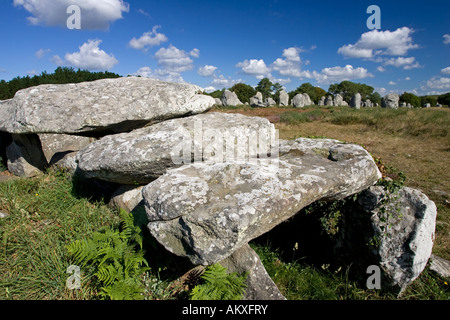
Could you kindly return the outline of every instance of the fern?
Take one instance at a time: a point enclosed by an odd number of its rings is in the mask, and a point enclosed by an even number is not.
[[[89,264],[94,267],[96,271],[94,275],[103,285],[101,294],[100,295],[114,300],[129,299],[142,299],[143,286],[139,279],[140,275],[149,269],[148,264],[144,257],[145,252],[142,247],[143,240],[140,228],[134,225],[133,215],[123,210],[120,210],[121,221],[120,228],[120,232],[112,229],[107,229],[103,232],[94,232],[90,239],[77,240],[67,246],[68,253],[73,256],[75,263],[82,264],[82,266]]]
[[[201,278],[204,283],[196,286],[192,289],[190,296],[191,300],[240,300],[245,292],[246,285],[245,282],[248,274],[239,275],[236,273],[227,274],[227,269],[219,264],[215,264],[206,268],[206,269]]]

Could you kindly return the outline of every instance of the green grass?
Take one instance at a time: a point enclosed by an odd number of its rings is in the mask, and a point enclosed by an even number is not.
[[[282,293],[289,300],[407,300],[450,300],[450,292],[449,279],[445,279],[430,271],[428,266],[416,280],[407,288],[400,298],[390,293],[367,289],[363,284],[349,278],[349,269],[345,266],[340,267],[335,270],[331,270],[328,265],[315,266],[302,263],[301,260],[295,261],[283,261],[280,248],[272,248],[270,244],[262,245],[254,242],[249,245],[256,251],[267,271]]]
[[[8,218],[0,219],[0,289],[0,299],[90,299],[97,293],[88,286],[84,286],[84,290],[77,290],[71,291],[66,288],[66,279],[70,276],[65,272],[72,263],[65,246],[77,239],[82,238],[103,227],[118,224],[117,212],[113,211],[100,203],[92,203],[72,193],[72,181],[62,173],[53,172],[33,179],[20,179],[0,184],[0,210],[9,214]]]

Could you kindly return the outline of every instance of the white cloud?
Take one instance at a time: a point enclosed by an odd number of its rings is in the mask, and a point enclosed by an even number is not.
[[[159,26],[154,26],[151,31],[145,32],[139,39],[135,38],[131,39],[129,42],[130,47],[131,47],[138,50],[143,49],[146,47],[157,46],[158,46],[163,42],[169,41],[168,40],[168,38],[163,34],[157,32],[157,29],[161,27],[161,26],[157,25]]]
[[[432,78],[426,82],[426,86],[422,87],[422,89],[429,89],[446,90],[450,90],[450,78],[446,77],[438,77],[438,76]]]
[[[79,52],[75,52],[70,54],[68,52],[65,56],[65,62],[58,56],[54,56],[52,60],[58,65],[67,64],[78,68],[90,70],[108,70],[114,67],[119,61],[111,54],[111,55],[100,49],[99,46],[102,41],[100,40],[89,40],[85,43],[79,47]]]
[[[225,88],[229,88],[238,83],[241,83],[242,81],[241,79],[235,80],[231,79],[230,77],[226,78],[222,75],[218,75],[220,76],[215,77],[210,84],[209,88],[213,88],[215,89],[211,91],[213,91],[217,89]]]
[[[412,79],[409,77],[405,77],[406,82],[407,81],[410,81]]]
[[[216,89],[214,86],[207,86],[209,87],[205,87],[204,90],[205,92],[210,93],[217,90]]]
[[[389,81],[388,85],[396,85],[397,83],[393,81]]]
[[[442,68],[441,73],[446,74],[450,74],[450,67],[447,67],[443,69]]]
[[[135,72],[136,73],[130,74],[134,76],[139,76],[143,77],[152,78],[152,71],[150,67],[146,66],[144,67],[142,67]]]
[[[399,57],[397,58],[392,58],[385,60],[384,65],[390,65],[407,70],[409,70],[415,68],[421,68],[420,64],[416,61],[414,57],[409,57],[407,58],[403,57]]]
[[[407,54],[409,50],[418,48],[419,46],[413,43],[411,35],[414,31],[414,30],[407,27],[403,27],[393,31],[381,31],[376,29],[362,34],[359,40],[354,44],[345,45],[337,50],[339,51],[337,52],[349,58],[364,58],[368,59],[373,58],[378,55],[402,56]]]
[[[170,72],[175,72],[177,73],[191,70],[193,67],[193,60],[190,58],[188,53],[184,51],[179,49],[172,45],[167,48],[161,48],[155,53],[155,57],[158,61],[158,66],[162,67],[162,71],[163,70]]]
[[[374,76],[370,73],[369,73],[367,69],[361,67],[355,68],[349,64],[344,67],[339,66],[328,68],[324,68],[321,73],[313,72],[313,75],[319,83],[323,83],[340,82],[346,80],[362,79]]]
[[[70,15],[65,12],[70,5],[76,5],[80,7],[81,11],[81,28],[92,30],[104,30],[109,28],[110,23],[122,18],[122,12],[129,12],[129,4],[121,0],[14,0],[13,4],[17,7],[22,7],[32,15],[26,19],[33,25],[42,25],[67,27],[67,20]]]
[[[446,34],[443,36],[444,40],[443,43],[446,44],[450,44],[450,34]]]
[[[284,49],[283,52],[283,57],[285,57],[287,61],[300,62],[301,60],[299,54],[299,53],[303,51],[299,48],[293,47],[289,47],[291,48]]]
[[[270,70],[266,65],[263,59],[258,60],[254,59],[250,59],[252,60],[246,60],[237,64],[236,67],[237,67],[241,68],[244,73],[249,75],[260,76],[267,76],[270,72]]]
[[[200,53],[199,49],[195,48],[194,49],[190,51],[190,56],[194,58],[199,58],[200,54]]]
[[[46,54],[50,52],[52,50],[48,49],[44,49],[40,48],[42,49],[38,50],[35,54],[38,59],[42,59],[45,55]]]
[[[151,18],[151,15],[149,13],[142,9],[138,9],[138,12],[143,15],[149,17],[147,18]]]
[[[276,59],[271,65],[272,69],[278,71],[282,76],[295,77],[301,77],[301,63],[300,52],[302,52],[302,49],[294,47],[289,47],[291,48],[284,49],[282,56],[286,59],[280,58]]]
[[[385,72],[386,70],[384,67],[380,66],[378,66],[377,69],[377,71],[381,72]]]
[[[373,51],[372,49],[364,48],[360,48],[356,45],[348,44],[338,49],[338,52],[346,57],[351,58],[372,58],[373,56]]]
[[[213,76],[215,71],[217,70],[217,67],[210,65],[206,65],[204,66],[199,68],[198,71],[197,71],[200,76],[207,77]]]

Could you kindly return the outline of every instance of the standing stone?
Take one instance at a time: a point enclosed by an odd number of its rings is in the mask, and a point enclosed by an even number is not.
[[[426,103],[425,105],[424,103],[424,108],[431,108],[431,104],[430,103]]]
[[[325,105],[325,101],[326,97],[324,95],[319,101],[318,105],[320,106],[324,106]]]
[[[360,109],[361,107],[361,95],[360,93],[356,93],[353,97],[350,103],[350,107],[357,109]]]
[[[326,98],[325,102],[325,106],[334,106],[334,104],[333,97],[330,95],[329,94]]]
[[[355,262],[355,268],[361,267],[363,273],[370,264],[381,268],[381,289],[399,294],[413,281],[419,276],[424,269],[431,255],[435,235],[436,217],[437,211],[435,203],[420,191],[406,187],[402,188],[394,194],[389,194],[381,186],[373,186],[361,193],[357,200],[357,206],[351,210],[351,215],[348,220],[351,225],[350,229],[346,228],[344,233],[350,246],[343,251],[356,256],[350,257],[350,261]],[[358,242],[360,246],[359,250],[355,246]]]
[[[280,93],[279,100],[279,105],[282,106],[288,106],[289,104],[289,94],[284,90],[283,89]]]
[[[406,108],[407,107],[407,103],[405,102],[401,102],[399,106],[399,107],[404,108]]]
[[[264,102],[264,106],[267,107],[269,107],[275,105],[276,103],[273,99],[269,97],[270,98],[266,98]]]
[[[306,93],[302,93],[304,94],[298,94],[292,99],[292,103],[294,107],[298,108],[302,108],[306,106],[311,105],[313,104],[308,94]]]
[[[223,106],[222,102],[220,98],[216,98],[214,99],[215,101],[215,105],[220,107]]]
[[[343,98],[340,94],[336,94],[334,98],[334,105],[337,106],[341,106],[345,105],[342,103],[344,102]]]
[[[261,92],[257,92],[256,95],[251,98],[250,99],[250,105],[253,107],[265,107],[264,100],[263,102],[263,97]]]
[[[238,99],[238,98],[235,92],[232,92],[228,90],[225,90],[221,98],[222,104],[224,106],[235,106],[244,104]]]
[[[307,93],[303,93],[305,104],[305,106],[309,106],[314,104],[311,99],[309,95]]]
[[[373,105],[370,99],[366,99],[366,101],[364,103],[364,107],[369,108],[373,107]]]
[[[382,98],[381,103],[382,108],[397,109],[398,109],[399,105],[399,101],[400,97],[398,94],[389,94]]]
[[[305,105],[304,98],[303,94],[297,94],[292,100],[292,105],[296,108],[303,108]]]
[[[1,103],[0,114],[0,131],[20,134],[35,133],[59,133],[76,134],[93,132],[99,135],[128,131],[172,118],[201,113],[209,110],[216,103],[212,97],[201,94],[202,88],[189,84],[172,83],[140,77],[126,77],[114,79],[105,79],[74,84],[52,84],[42,85],[21,90],[16,93],[14,98]]]
[[[413,106],[409,103],[407,103],[406,107],[409,108],[411,108],[412,110]]]

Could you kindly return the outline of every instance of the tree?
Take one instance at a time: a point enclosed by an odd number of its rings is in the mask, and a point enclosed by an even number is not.
[[[422,107],[421,106],[421,99],[417,96],[411,93],[404,92],[400,97],[400,102],[404,102],[408,104],[409,103],[416,108]]]
[[[419,98],[421,99],[421,105],[423,108],[425,104],[430,103],[431,107],[432,107],[436,106],[437,102],[437,97],[435,96],[423,96]]]
[[[438,102],[439,103],[443,105],[450,106],[450,92],[439,96],[437,100]]]
[[[110,72],[92,72],[85,70],[80,70],[76,71],[72,68],[64,67],[57,67],[53,74],[49,74],[45,71],[40,74],[42,75],[36,75],[31,78],[29,76],[23,77],[16,77],[8,82],[2,80],[0,87],[0,100],[11,99],[17,91],[26,88],[43,84],[54,84],[77,83],[87,81],[92,81],[107,78],[117,78],[121,76]]]
[[[272,92],[274,92],[273,97],[273,98],[275,101],[279,101],[280,93],[283,89],[283,86],[281,84],[277,83],[275,83],[272,87]]]
[[[290,98],[291,100],[296,96],[294,95],[300,94],[307,93],[311,99],[315,104],[318,104],[319,100],[324,96],[325,96],[327,92],[321,88],[313,86],[312,84],[308,82],[309,83],[304,83],[299,87],[295,90],[289,93]]]
[[[272,91],[273,83],[267,78],[263,78],[258,84],[255,89],[257,92],[261,92],[262,95],[264,99],[267,98],[272,97]]]
[[[374,89],[373,87],[364,84],[356,83],[349,81],[343,81],[339,84],[334,84],[330,85],[329,90],[329,94],[339,94],[343,97],[345,101],[350,102],[353,97],[356,93],[360,93],[363,101],[367,99],[371,99]]]
[[[234,92],[242,103],[248,103],[250,102],[250,98],[254,96],[256,94],[256,90],[251,86],[243,83],[237,83],[239,84],[235,84],[231,89],[230,87],[230,91]]]

